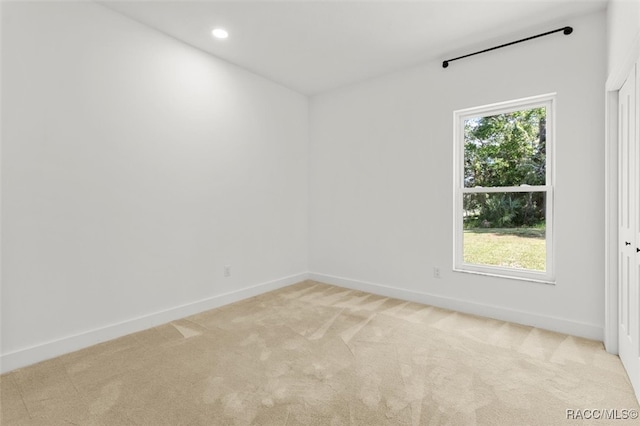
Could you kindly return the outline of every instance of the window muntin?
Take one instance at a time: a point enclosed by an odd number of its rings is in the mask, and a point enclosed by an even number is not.
[[[481,273],[553,283],[553,178],[552,171],[554,94],[535,97],[454,112],[455,138],[455,209],[454,270]]]

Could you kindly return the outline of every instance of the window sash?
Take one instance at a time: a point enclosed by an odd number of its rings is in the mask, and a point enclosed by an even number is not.
[[[553,186],[541,186],[539,187],[529,187],[525,192],[519,187],[511,187],[516,190],[499,190],[495,187],[478,189],[474,188],[468,188],[459,192],[456,198],[456,224],[457,230],[456,234],[454,271],[467,272],[546,283],[553,283],[555,277],[553,259],[554,243],[553,234],[554,222],[551,213],[553,209]],[[545,206],[545,271],[539,271],[506,267],[468,263],[464,261],[464,219],[463,194],[468,193],[523,193],[526,192],[542,192],[546,193]]]
[[[460,188],[463,194],[466,193],[515,193],[538,192],[545,192],[550,190],[553,188],[549,185],[532,185],[530,186],[516,186],[494,187],[482,187]]]

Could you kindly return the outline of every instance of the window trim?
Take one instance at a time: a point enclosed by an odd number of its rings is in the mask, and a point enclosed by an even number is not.
[[[541,95],[453,111],[454,158],[453,207],[453,271],[491,276],[550,284],[555,284],[555,243],[554,220],[555,156],[555,121],[556,93]],[[540,272],[531,270],[485,265],[473,264],[464,262],[463,249],[464,228],[463,223],[463,195],[467,193],[503,193],[506,192],[546,192],[545,210],[546,271]],[[464,188],[464,121],[469,118],[494,115],[535,108],[546,107],[546,168],[545,185],[533,186],[470,188]]]

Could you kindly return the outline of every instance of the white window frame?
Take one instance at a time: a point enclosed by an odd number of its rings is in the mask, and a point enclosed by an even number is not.
[[[555,121],[555,113],[556,93],[531,97],[454,111],[454,245],[454,271],[502,277],[551,284],[555,284],[554,245],[554,207]],[[463,241],[464,237],[463,220],[463,195],[470,193],[503,193],[506,192],[546,192],[545,208],[546,271],[540,271],[466,263],[463,256]],[[482,116],[489,116],[530,109],[546,107],[546,170],[545,185],[477,188],[464,188],[464,126],[465,120]]]

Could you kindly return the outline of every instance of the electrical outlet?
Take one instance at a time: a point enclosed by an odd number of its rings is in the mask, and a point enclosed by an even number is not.
[[[441,270],[437,267],[434,267],[433,270],[433,274],[434,278],[441,278],[440,271]]]
[[[229,265],[225,265],[224,268],[224,277],[230,277],[231,275],[231,266]]]

